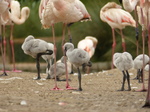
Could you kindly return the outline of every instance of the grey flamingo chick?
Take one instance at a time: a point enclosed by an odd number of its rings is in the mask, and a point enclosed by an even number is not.
[[[130,69],[133,67],[133,60],[131,54],[127,53],[129,52],[124,52],[122,53],[115,53],[113,56],[113,63],[115,67],[121,71],[122,71],[123,75],[123,81],[122,86],[120,90],[120,91],[124,91],[125,89],[124,90],[124,85],[127,78],[128,86],[128,91],[132,90],[131,89],[130,84],[130,77],[128,71]]]
[[[79,86],[78,90],[81,91],[82,91],[81,82],[81,75],[79,67],[81,66],[85,66],[83,67],[87,66],[91,67],[92,65],[91,61],[90,63],[90,58],[89,54],[85,51],[81,49],[75,48],[77,49],[74,49],[74,45],[71,43],[65,43],[64,46],[64,50],[66,51],[66,55],[68,59],[68,61],[76,67],[78,71],[78,76]]]
[[[60,77],[64,75],[65,75],[66,71],[65,67],[65,63],[64,56],[62,56],[60,60],[56,62],[56,77],[57,81],[66,81],[64,80],[60,80]],[[52,79],[54,79],[55,78],[54,73],[54,63],[50,68],[49,72],[51,80]],[[69,67],[67,69],[69,74],[71,71],[71,67],[70,66],[66,66]],[[68,64],[68,63],[67,62],[67,64]]]
[[[136,76],[136,79],[138,79],[139,80],[139,82],[143,82],[143,68],[146,66],[146,64],[148,64],[149,63],[149,56],[145,54],[143,55],[143,54],[138,55],[134,60],[134,68],[137,69],[137,76]],[[143,59],[144,59],[144,63],[143,63]],[[143,65],[144,64],[144,65]]]
[[[43,55],[52,55],[53,53],[53,52],[49,47],[48,43],[45,41],[40,39],[36,39],[31,35],[29,35],[29,36],[25,38],[25,40],[21,47],[23,49],[24,53],[33,57],[33,58],[37,58],[36,59],[37,64],[36,62],[37,71],[38,75],[36,79],[41,79],[40,72],[40,67],[39,58]]]

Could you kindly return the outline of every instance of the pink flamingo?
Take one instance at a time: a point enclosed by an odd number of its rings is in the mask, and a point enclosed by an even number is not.
[[[111,26],[112,30],[113,43],[112,46],[112,56],[113,56],[116,45],[116,42],[114,29],[116,29],[116,28],[120,29],[121,32],[122,42],[123,51],[126,51],[125,42],[125,41],[124,37],[122,33],[122,29],[126,27],[124,26],[130,26],[135,27],[136,25],[135,21],[131,15],[131,14],[127,12],[120,8],[122,7],[114,2],[110,2],[108,3],[103,7],[101,8],[100,12],[100,16],[101,20],[107,23]],[[113,57],[112,60],[112,67],[110,68],[113,68]]]
[[[64,24],[63,30],[62,43],[62,47],[63,45],[65,40],[64,38],[65,32],[65,28],[66,24],[69,24],[80,21],[84,19],[89,19],[90,17],[85,7],[81,1],[77,0],[70,1],[66,0],[42,0],[40,4],[39,10],[39,14],[41,21],[42,24],[44,28],[50,28],[48,27],[52,26],[53,37],[54,47],[54,55],[55,59],[54,64],[55,65],[54,70],[55,68],[54,73],[56,74],[56,49],[55,41],[54,28],[54,24],[59,22],[63,22]],[[68,73],[67,69],[66,58],[64,58],[65,62],[66,74],[66,89],[74,89],[70,87],[68,81]],[[55,76],[55,88],[54,86],[53,90],[59,90],[56,83],[56,75]],[[63,54],[65,55],[64,51]],[[63,46],[62,49],[63,51]],[[69,29],[68,31],[70,31]]]
[[[0,45],[2,57],[3,67],[3,74],[0,76],[7,76],[7,74],[5,68],[5,59],[3,51],[2,40],[2,31],[1,30],[2,26],[1,28],[2,24],[6,21],[3,20],[2,16],[9,8],[9,3],[3,0],[1,1],[0,2]]]
[[[12,0],[11,3],[10,7],[11,11],[10,13],[9,11],[9,22],[5,25],[10,25],[11,27],[10,41],[12,52],[13,69],[12,71],[15,72],[21,72],[21,70],[16,70],[15,61],[14,45],[13,38],[13,33],[14,23],[18,25],[22,24],[26,21],[29,16],[30,12],[30,9],[27,7],[22,7],[24,8],[20,9],[20,3],[17,1]],[[4,40],[5,41],[4,44],[6,47],[6,41]]]
[[[138,24],[137,15],[137,10],[136,10],[139,3],[139,0],[120,0],[120,1],[123,5],[124,9],[129,12],[130,12],[134,11],[134,15],[136,22],[136,27],[135,29],[136,35],[135,34],[136,39],[136,43],[137,49],[136,51],[138,56],[139,53],[139,49],[138,51],[139,45],[137,44],[139,44],[138,40],[139,36]],[[135,77],[135,79],[136,79],[136,78]]]
[[[88,52],[91,59],[93,55],[94,55],[95,51],[98,41],[95,37],[91,36],[86,36],[84,40],[83,38],[82,40],[78,42],[77,48],[83,49],[84,50]],[[90,69],[89,71],[90,68],[88,67],[87,73],[89,73]]]
[[[52,29],[53,39],[54,49],[54,53],[53,51],[54,57],[54,71],[55,81],[55,85],[53,89],[51,90],[63,90],[59,88],[58,87],[56,80],[56,50],[57,52],[56,44],[55,35],[54,24],[57,23],[61,22],[61,20],[55,16],[54,8],[55,9],[53,2],[55,0],[41,0],[39,7],[39,17],[41,21],[41,23],[44,29],[46,29],[50,28],[51,25]]]
[[[149,19],[148,15],[149,7],[150,4],[149,1],[146,1],[146,2],[142,0],[142,2],[141,0],[139,6],[138,4],[136,11],[137,9],[138,21],[139,23],[142,27],[142,37],[143,51],[143,66],[145,62],[144,53],[145,55],[145,32],[148,31],[148,25]],[[144,78],[144,74],[143,72],[143,76],[142,83],[143,81],[142,85],[142,89],[136,91],[147,91],[146,87],[145,89]],[[144,70],[144,65],[143,68]]]
[[[139,22],[142,26],[142,34],[143,40],[144,42],[145,41],[144,36],[145,30],[149,31],[148,32],[148,46],[149,58],[150,56],[150,15],[149,17],[150,13],[150,0],[140,0],[140,7],[141,15],[139,12]],[[143,107],[150,107],[150,71],[149,69],[149,74],[148,87],[146,101]],[[141,90],[139,91],[143,91],[146,90],[144,84],[144,83],[143,81],[143,85]],[[143,42],[144,46],[146,44]],[[146,50],[144,48],[143,46],[143,50]],[[143,51],[144,54],[145,51]],[[150,66],[150,61],[149,64]],[[138,8],[137,10],[139,10]],[[144,61],[143,62],[144,64]]]
[[[55,13],[57,17],[61,19],[61,20],[64,24],[63,30],[62,43],[62,50],[65,57],[65,51],[64,53],[63,47],[65,40],[65,26],[68,25],[68,35],[70,35],[70,30],[69,28],[70,24],[81,21],[86,21],[91,20],[91,18],[83,3],[79,0],[75,0],[70,2],[69,0],[62,0],[60,1],[58,0],[54,2],[54,4],[57,9]],[[66,89],[74,89],[70,87],[68,81],[68,73],[66,61],[66,57],[63,59],[65,60],[66,72]],[[72,43],[72,39],[70,36],[70,40]]]

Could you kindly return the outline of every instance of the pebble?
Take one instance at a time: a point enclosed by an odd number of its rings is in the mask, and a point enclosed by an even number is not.
[[[20,103],[20,105],[27,105],[27,102],[24,100],[23,99]]]

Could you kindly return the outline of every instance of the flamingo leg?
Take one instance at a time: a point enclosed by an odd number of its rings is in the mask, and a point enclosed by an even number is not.
[[[137,45],[136,53],[138,56],[139,52],[139,32],[138,25],[137,12],[137,5],[136,5],[134,13],[135,17],[136,25],[135,31],[136,35],[135,33],[136,41],[136,47]]]
[[[39,54],[37,54],[36,61],[37,74],[38,74],[37,78],[34,79],[36,80],[40,80],[41,79],[40,72],[40,66],[39,59],[41,55]]]
[[[54,71],[55,81],[55,85],[53,89],[50,90],[63,90],[59,88],[58,89],[57,83],[56,70],[56,54],[57,50],[56,46],[55,33],[54,28],[54,24],[52,24],[52,32],[53,36],[54,50]]]
[[[70,30],[70,25],[67,25],[68,31],[68,35],[70,43],[72,43],[72,38]],[[71,64],[71,73],[69,74],[73,74],[74,73],[73,70],[73,64]]]
[[[3,47],[4,59],[4,64],[6,61],[6,39],[5,35],[6,33],[5,32],[6,28],[5,30],[5,25],[3,25],[3,40],[2,38],[3,42]],[[8,72],[10,71],[6,70],[4,70]]]
[[[113,28],[112,29],[112,36],[113,40],[112,49],[112,61],[111,68],[113,69],[114,68],[113,61],[113,56],[115,51],[116,45],[115,32]]]
[[[0,75],[1,76],[8,76],[5,69],[5,63],[3,50],[2,41],[1,28],[2,28],[0,23],[0,48],[2,57],[3,67],[3,74]]]
[[[47,61],[47,70],[49,71],[50,70],[50,64],[48,60]],[[50,76],[49,72],[48,73],[48,75],[46,79],[51,79]]]
[[[79,68],[77,68],[78,72],[78,76],[79,86],[78,91],[82,91],[81,82],[81,73]]]
[[[73,90],[75,88],[70,87],[68,80],[68,72],[67,65],[67,61],[66,57],[67,59],[65,51],[63,47],[65,40],[65,30],[66,24],[63,25],[63,30],[62,43],[62,49],[64,57],[65,68],[66,74],[66,89],[69,90]]]
[[[125,40],[122,30],[120,30],[121,34],[122,42],[123,52],[127,51],[126,50]]]
[[[13,34],[14,25],[11,25],[11,31],[10,38],[10,42],[12,53],[12,58],[13,66],[13,70],[11,71],[16,72],[23,72],[21,70],[17,70],[16,68],[15,61],[15,54],[14,47]]]
[[[144,69],[145,57],[144,58],[145,50],[145,32],[142,28],[142,36],[143,50],[143,68],[141,69]],[[143,87],[139,90],[136,91],[143,92],[148,90],[145,88],[144,79],[144,71],[143,74],[142,83],[143,81],[142,86]],[[141,8],[142,22],[144,25],[144,19],[143,12],[142,8]]]
[[[37,74],[38,74],[37,78],[34,79],[36,80],[40,80],[41,79],[40,72],[40,65],[39,61],[41,56],[44,55],[51,55],[53,53],[50,49],[48,53],[38,53],[36,58],[36,62]]]
[[[128,86],[128,91],[131,91],[130,80],[130,76],[127,70],[126,71],[127,78]]]
[[[134,80],[138,80],[139,79],[140,69],[138,69],[137,72],[137,74],[135,78],[132,79]]]
[[[6,29],[5,30],[6,26],[4,24],[3,27],[3,39],[4,51],[4,59],[7,60],[5,59],[6,55],[6,40],[5,33],[6,35],[5,31]]]
[[[143,107],[149,107],[150,109],[150,61],[149,63],[149,72],[148,85],[148,89],[147,94],[146,101]],[[148,30],[148,48],[149,58],[150,56],[150,25],[149,23]]]
[[[117,91],[124,91],[124,86],[126,78],[126,75],[124,71],[122,71],[123,75],[123,81],[121,89]]]
[[[139,84],[141,81],[142,83],[144,79],[143,78],[143,69],[141,69],[139,73]]]
[[[72,38],[70,30],[70,25],[67,25],[68,31],[68,35],[70,43],[72,43]]]

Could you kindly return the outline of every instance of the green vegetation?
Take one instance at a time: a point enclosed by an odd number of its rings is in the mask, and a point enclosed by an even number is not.
[[[108,24],[101,21],[99,16],[99,12],[102,6],[106,4],[106,3],[111,1],[109,0],[81,0],[85,5],[92,18],[92,21],[75,23],[71,26],[70,26],[73,39],[73,42],[76,46],[78,42],[86,36],[90,35],[93,36],[97,37],[98,41],[99,41],[95,54],[92,59],[93,62],[104,61],[111,61],[111,52],[112,40],[111,29],[109,25]],[[37,38],[47,37],[51,38],[52,36],[51,28],[47,30],[43,29],[42,28],[38,14],[38,10],[40,1],[38,0],[20,0],[21,6],[26,6],[30,7],[31,13],[29,18],[28,19],[24,24],[20,25],[15,25],[14,37],[17,38],[24,38],[28,36],[28,35],[32,35],[36,37]],[[123,30],[125,37],[126,35],[126,41],[127,51],[131,53],[135,58],[136,54],[136,45],[135,32],[134,28],[130,27],[125,27],[127,28]],[[28,58],[27,59],[27,55],[25,55],[20,47],[22,45],[15,44],[16,61],[20,62],[25,61],[30,61],[34,59]],[[116,32],[117,43],[116,52],[122,52],[121,39],[120,35]],[[61,37],[62,33],[62,23],[59,23],[55,25],[56,31],[56,37]],[[58,59],[60,58],[62,54],[60,50],[59,50],[57,54],[58,55]],[[57,46],[58,44],[58,49],[61,49],[61,42],[58,41]],[[139,53],[141,53],[141,36],[140,39],[140,46]],[[110,0],[113,1],[119,3],[118,0]],[[19,56],[16,54],[19,53],[23,55]],[[68,39],[67,34],[66,37]]]

